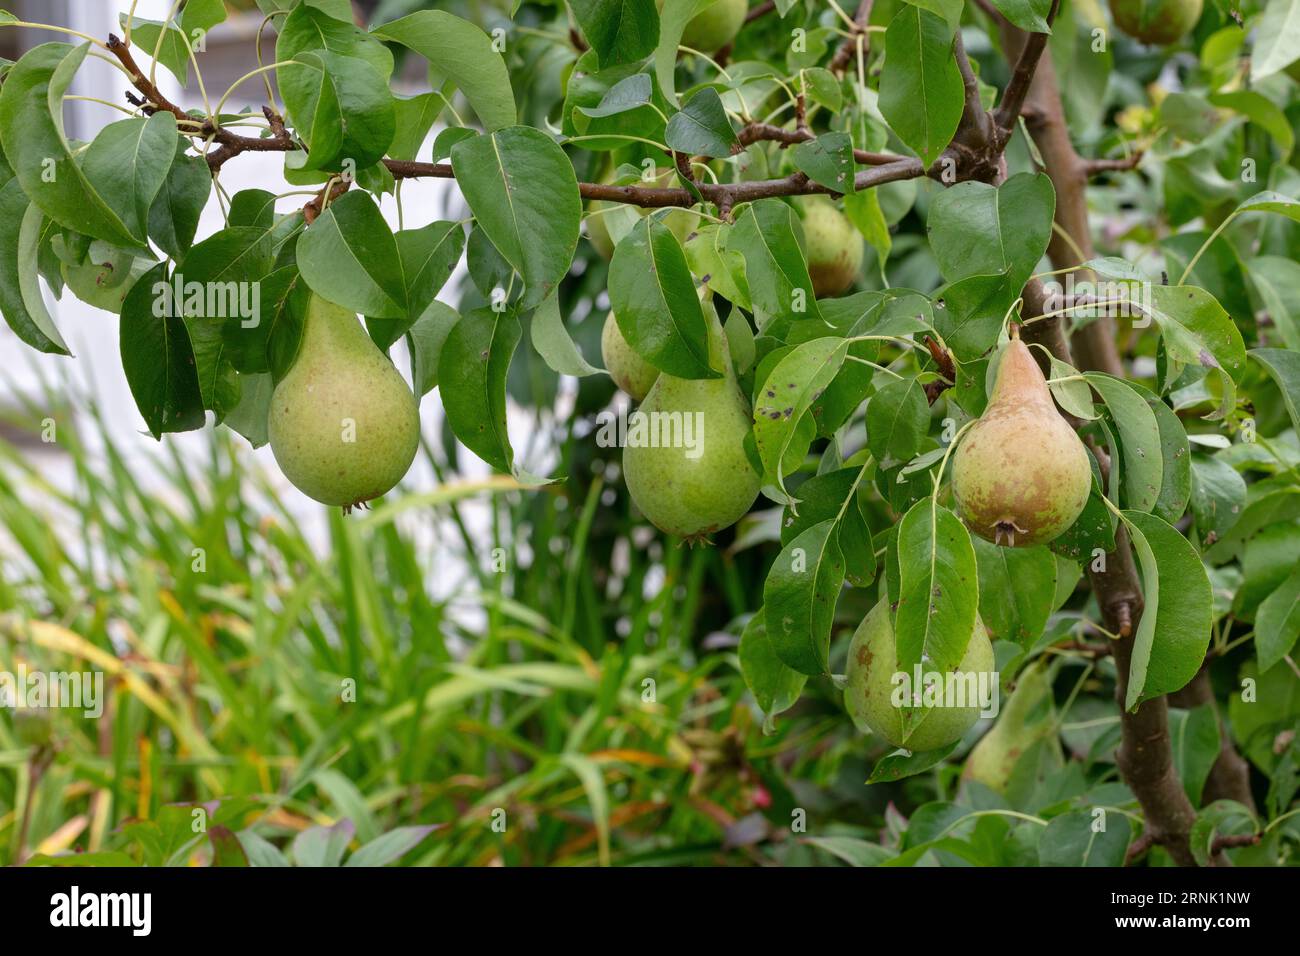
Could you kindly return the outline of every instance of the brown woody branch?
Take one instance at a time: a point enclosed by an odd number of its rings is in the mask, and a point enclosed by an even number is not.
[[[1048,33],[1033,33],[1025,34],[1011,26],[1003,18],[1002,23],[1007,25],[1003,28],[1004,37],[1010,29],[1020,34],[1023,39],[1010,80],[994,115],[994,122],[1002,135],[1008,137],[1017,124],[1026,99],[1038,73],[1038,67],[1045,51],[1048,38]],[[1050,28],[1059,10],[1059,0],[1054,0],[1046,20]]]
[[[780,143],[783,147],[807,141],[815,138],[815,134],[805,127],[801,129],[788,129],[771,124],[754,122],[744,126],[737,135],[742,146],[747,146],[760,141],[770,141]],[[897,154],[873,152],[854,148],[853,155],[856,162],[865,165],[883,165],[901,160],[906,158]]]
[[[850,35],[839,48],[829,64],[829,68],[833,73],[840,74],[845,70],[856,55],[857,47],[860,37],[865,51],[869,36],[866,27],[872,10],[873,0],[861,0],[853,19],[856,28],[850,31]]]
[[[184,123],[199,125],[185,132],[207,139],[211,138],[218,146],[207,153],[209,168],[216,172],[227,159],[246,151],[289,151],[297,148],[279,116],[268,106],[262,107],[273,134],[266,138],[243,136],[221,127],[211,118],[199,121],[166,98],[138,65],[125,42],[115,35],[109,35],[107,48],[131,75],[133,84],[143,97],[143,101],[127,93],[128,100],[149,115],[159,112],[168,112]]]
[[[1082,160],[1084,174],[1089,177],[1108,171],[1127,171],[1135,169],[1140,163],[1144,155],[1142,151],[1137,151],[1127,157],[1112,159],[1102,158],[1086,159]]]

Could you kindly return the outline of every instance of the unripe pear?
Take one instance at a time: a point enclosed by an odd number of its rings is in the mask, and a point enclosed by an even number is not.
[[[713,0],[710,4],[694,16],[684,27],[680,45],[706,53],[713,53],[732,42],[744,24],[748,11],[748,0]],[[664,0],[657,0],[658,11],[663,12]]]
[[[738,384],[721,327],[711,307],[706,304],[706,317],[710,323],[710,352],[713,368],[725,370],[722,378],[689,380],[661,373],[635,414],[642,415],[646,433],[667,431],[663,423],[675,422],[673,430],[681,436],[690,427],[693,448],[680,443],[658,447],[634,439],[634,422],[629,422],[629,439],[623,455],[624,479],[633,501],[644,516],[662,531],[695,541],[733,524],[747,513],[757,496],[761,482],[744,451],[744,440],[752,424],[750,405]]]
[[[269,418],[269,440],[276,461],[287,479],[305,494],[322,503],[350,508],[390,491],[409,469],[418,447],[420,428],[417,402],[403,378],[367,334],[354,313],[314,295],[309,301],[300,349],[295,362],[273,393]]]
[[[1092,481],[1088,453],[1071,426],[1058,413],[1045,380],[1028,347],[1015,336],[1003,350],[989,404],[958,445],[953,458],[953,491],[961,516],[971,531],[999,545],[1026,547],[1052,541],[1074,524],[1087,503]]]
[[[844,214],[839,211],[831,200],[824,196],[811,196],[802,201],[803,214],[802,222],[806,245],[806,254],[815,296],[819,298],[840,295],[852,286],[862,267],[864,252],[862,236]]]
[[[1167,45],[1176,42],[1193,29],[1202,14],[1203,0],[1109,0],[1110,10],[1117,26],[1126,34],[1145,43],[1153,45]]]
[[[612,258],[615,245],[605,220],[609,213],[600,211],[619,205],[594,200],[590,205],[591,215],[585,220],[588,238],[602,258],[608,260]],[[675,209],[660,218],[683,245],[699,223],[699,214],[685,209]],[[645,186],[653,188],[667,188],[672,185],[673,171],[664,169],[652,180],[645,182]],[[656,210],[648,207],[635,207],[636,212],[643,218]],[[612,170],[601,179],[602,183],[609,184],[613,179]]]
[[[643,400],[659,376],[661,371],[653,366],[631,347],[619,328],[614,314],[611,310],[607,316],[602,330],[601,349],[605,366],[617,386],[635,400]]]
[[[1049,668],[1041,657],[1026,667],[1018,677],[1015,688],[1001,709],[992,728],[973,747],[965,762],[962,778],[978,781],[998,792],[1005,791],[1018,761],[1032,746],[1052,732],[1054,726],[1054,712]]]
[[[898,670],[896,644],[888,600],[883,598],[864,619],[855,632],[848,651],[847,678],[844,694],[845,707],[858,729],[879,735],[893,745],[917,752],[939,749],[961,738],[978,719],[981,709],[978,699],[980,686],[991,686],[996,679],[993,649],[984,626],[978,617],[965,653],[956,670],[957,677],[968,691],[972,706],[895,706],[894,694],[899,691],[894,679]],[[912,686],[914,674],[909,673],[904,689],[921,690]],[[934,672],[933,666],[923,664],[923,673]]]

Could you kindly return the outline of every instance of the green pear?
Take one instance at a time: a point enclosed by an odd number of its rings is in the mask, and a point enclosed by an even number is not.
[[[960,514],[971,531],[996,544],[1025,547],[1052,541],[1070,527],[1083,511],[1090,493],[1092,477],[1087,451],[1075,432],[1056,410],[1048,385],[1027,346],[1015,336],[1002,351],[989,405],[959,443],[953,457],[952,486]]]
[[[898,669],[895,637],[888,600],[883,598],[864,619],[855,632],[848,651],[847,678],[844,694],[845,706],[854,723],[860,730],[878,735],[893,745],[917,752],[940,749],[961,738],[979,718],[978,690],[980,682],[996,681],[993,649],[984,626],[978,618],[966,651],[956,670],[957,675],[974,694],[974,706],[896,706],[894,696],[911,687],[913,674],[906,674],[908,681],[900,691],[894,679]],[[924,664],[924,673],[932,673],[934,669]]]
[[[750,406],[737,381],[720,323],[710,304],[704,304],[710,327],[710,355],[712,367],[725,371],[721,378],[688,380],[661,373],[629,423],[629,434],[623,457],[624,479],[633,501],[645,517],[663,531],[695,542],[731,525],[747,513],[759,493],[760,481],[743,447],[752,423]],[[662,440],[668,422],[673,425],[672,434],[691,437],[691,444],[660,441],[658,448],[649,444],[644,434],[655,431]],[[641,423],[649,423],[638,440],[636,415]]]
[[[801,203],[803,227],[809,271],[816,298],[839,296],[852,286],[860,271],[864,256],[863,240],[859,232],[827,196],[806,197]]]
[[[1126,34],[1145,43],[1153,45],[1166,45],[1174,43],[1191,31],[1201,16],[1204,0],[1109,0],[1109,6],[1116,25]]]
[[[1052,693],[1049,669],[1044,659],[1039,658],[1027,666],[1019,675],[1014,689],[999,713],[993,726],[973,747],[965,762],[962,777],[980,782],[998,792],[1004,792],[1021,757],[1036,744],[1050,735],[1055,727]]]
[[[390,491],[409,469],[418,447],[420,430],[418,404],[403,378],[373,342],[353,313],[313,294],[308,305],[300,349],[294,364],[273,392],[269,420],[269,441],[277,463],[288,480],[308,496],[324,504],[341,506],[348,510]]]
[[[611,236],[606,218],[610,213],[601,210],[612,209],[621,204],[596,200],[589,205],[590,214],[585,220],[588,238],[602,258],[608,260],[612,258],[615,244]],[[662,221],[683,245],[699,224],[699,214],[685,209],[676,209],[661,217]],[[648,188],[670,188],[673,184],[673,171],[663,169],[655,179],[644,183]],[[643,217],[657,211],[652,208],[635,207],[636,213]],[[600,180],[605,184],[611,183],[614,177],[612,169]]]
[[[614,313],[610,311],[607,316],[602,330],[601,349],[605,366],[617,386],[635,400],[643,400],[661,373],[632,348],[618,327]]]
[[[711,54],[733,41],[744,24],[748,9],[748,0],[714,0],[686,23],[680,45]],[[661,10],[664,3],[660,0],[659,5]]]

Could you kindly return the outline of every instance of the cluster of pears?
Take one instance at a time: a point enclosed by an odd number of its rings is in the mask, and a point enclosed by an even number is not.
[[[805,241],[805,252],[814,293],[817,298],[832,297],[843,294],[852,286],[861,269],[864,257],[864,249],[862,237],[850,221],[826,195],[813,195],[800,200],[800,210]]]
[[[417,400],[400,374],[367,334],[356,314],[313,294],[309,300],[297,359],[273,392],[269,417],[269,442],[280,470],[292,484],[315,501],[349,510],[391,490],[410,468],[418,448],[420,426]]]
[[[1200,18],[1204,0],[1109,0],[1109,6],[1116,25],[1126,34],[1144,43],[1154,45],[1167,45],[1176,42],[1192,30]]]
[[[940,749],[961,738],[978,719],[981,709],[977,701],[968,706],[933,706],[922,702],[914,706],[895,706],[895,674],[899,672],[895,635],[888,598],[882,598],[857,628],[849,646],[844,701],[846,709],[859,730],[876,734],[895,746],[918,752]],[[971,686],[991,686],[996,677],[993,647],[984,626],[978,616],[966,650],[956,669],[963,680],[969,675],[975,678]],[[935,671],[929,664],[923,664],[925,674]]]
[[[1001,351],[994,385],[987,408],[962,439],[954,454],[952,488],[961,517],[972,532],[999,545],[1024,547],[1051,542],[1075,523],[1086,505],[1093,480],[1087,449],[1057,410],[1044,376],[1014,326],[1011,339]]]
[[[628,445],[623,454],[624,479],[632,500],[644,516],[664,532],[696,542],[735,523],[747,512],[758,495],[760,480],[744,451],[744,440],[752,422],[749,402],[740,389],[721,325],[710,301],[702,302],[709,331],[710,365],[724,374],[714,379],[682,379],[656,369],[629,346],[612,313],[607,317],[602,336],[602,355],[613,380],[634,399],[642,400],[637,412],[644,415],[677,415],[702,422],[695,449],[674,446]]]

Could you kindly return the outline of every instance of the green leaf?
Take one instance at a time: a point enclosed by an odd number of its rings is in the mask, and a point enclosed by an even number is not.
[[[741,636],[738,653],[743,678],[759,707],[770,719],[794,706],[802,692],[807,676],[785,665],[777,655],[766,632],[764,611],[760,609],[748,622]]]
[[[374,200],[366,193],[352,190],[334,201],[299,237],[296,248],[298,265],[309,287],[328,301],[371,317],[403,319],[407,313],[406,281],[397,242]]]
[[[553,294],[539,306],[533,316],[530,331],[533,346],[549,367],[561,374],[582,377],[599,373],[601,369],[594,367],[586,361],[565,326],[559,303],[558,294]]]
[[[184,155],[184,143],[180,143],[169,171],[155,197],[148,216],[148,236],[166,254],[179,262],[183,260],[193,242],[201,214],[207,202],[212,186],[212,179],[208,165],[202,157]]]
[[[1300,637],[1300,567],[1297,567],[1280,586],[1261,602],[1256,612],[1255,625],[1255,641],[1260,670],[1266,671],[1289,654]]]
[[[577,107],[580,112],[589,117],[598,118],[615,115],[650,103],[653,97],[652,81],[648,74],[638,72],[619,81],[609,88],[596,107]]]
[[[276,62],[285,62],[296,59],[303,53],[323,51],[362,60],[375,69],[387,82],[393,72],[394,58],[388,48],[378,39],[355,25],[352,19],[352,12],[346,3],[341,5],[340,16],[333,14],[318,3],[300,3],[292,9],[288,16],[282,21],[276,43]]]
[[[269,442],[269,415],[276,382],[269,372],[240,374],[240,394],[238,402],[226,415],[223,425],[245,438],[253,448],[260,448]]]
[[[570,6],[587,42],[597,53],[602,68],[627,62],[644,60],[656,47],[660,37],[659,15],[655,7],[655,0],[570,0]]]
[[[169,282],[167,263],[160,263],[135,282],[122,305],[119,327],[120,354],[125,378],[150,434],[157,439],[165,433],[199,429],[205,424],[204,404],[196,372],[195,357],[184,321],[174,308],[171,297],[159,294],[156,284]]]
[[[881,76],[879,103],[880,111],[901,140],[919,155],[927,168],[936,160],[956,132],[963,111],[964,89],[960,73],[952,52],[954,29],[943,18],[911,4],[903,4],[886,29],[886,65]]]
[[[230,293],[238,294],[241,284],[249,284],[262,278],[269,268],[271,245],[269,231],[256,227],[233,227],[224,229],[195,245],[187,256],[184,267],[183,314],[193,350],[205,407],[214,410],[218,423],[237,405],[240,395],[240,385],[229,351],[225,329],[228,321],[239,318],[231,307]],[[190,288],[202,289],[204,294],[193,302],[190,297]],[[224,293],[218,300],[214,297],[217,292]]]
[[[1118,430],[1126,505],[1140,511],[1150,511],[1159,499],[1164,479],[1164,468],[1160,430],[1153,409],[1128,382],[1100,373],[1086,372],[1084,377],[1102,397]]]
[[[855,167],[852,140],[848,133],[841,132],[829,132],[809,141],[796,144],[790,151],[791,157],[797,168],[808,175],[811,180],[838,193],[849,194],[854,192]]]
[[[1230,109],[1247,117],[1262,130],[1280,147],[1284,161],[1290,156],[1295,144],[1295,136],[1289,120],[1284,112],[1264,95],[1254,90],[1237,90],[1209,95],[1210,104]]]
[[[1199,806],[1205,782],[1220,753],[1220,730],[1215,708],[1207,704],[1188,710],[1169,708],[1169,730],[1176,772],[1193,806]]]
[[[344,867],[381,867],[395,862],[418,845],[438,827],[436,825],[398,827],[364,844],[347,859]]]
[[[787,320],[820,319],[821,315],[814,294],[806,260],[796,232],[797,218],[789,205],[778,199],[764,199],[752,204],[739,216],[730,233],[727,248],[737,250],[745,257],[746,275],[753,304],[757,310],[775,318]]]
[[[844,578],[844,564],[834,532],[835,522],[829,519],[809,528],[784,547],[770,569],[764,588],[764,612],[768,636],[776,656],[789,667],[802,674],[818,676],[827,672],[830,633],[835,607]]]
[[[157,51],[157,62],[174,75],[183,87],[187,86],[190,61],[190,46],[185,35],[176,26],[159,21],[140,17],[128,17],[127,13],[119,12],[118,21],[124,30],[130,19],[132,45],[138,53],[142,51],[146,57],[153,58]],[[136,56],[142,63],[145,58]],[[163,40],[159,45],[160,34]]]
[[[755,397],[753,435],[764,470],[764,480],[785,492],[783,464],[790,451],[801,421],[809,412],[814,401],[823,393],[842,365],[849,346],[848,339],[828,336],[798,345],[774,366]],[[811,433],[804,431],[804,440],[795,446],[795,454],[802,458],[810,443]]]
[[[406,332],[415,319],[422,314],[442,289],[460,260],[466,243],[464,228],[459,222],[437,221],[423,227],[398,231],[395,236],[406,285],[407,305],[407,318],[398,321],[372,320],[369,325],[372,336],[380,348],[386,349]],[[376,335],[378,325],[384,327],[383,335]]]
[[[1250,259],[1247,271],[1249,278],[1281,339],[1281,344],[1292,350],[1300,349],[1300,263],[1280,256],[1258,256]]]
[[[883,466],[909,461],[918,451],[929,426],[930,410],[923,389],[915,376],[907,378],[891,379],[878,389],[868,402],[866,412],[867,444],[875,460]]]
[[[412,379],[420,396],[426,394],[438,385],[438,368],[441,352],[447,337],[460,318],[456,310],[435,299],[411,327],[407,334],[408,348],[410,355]]]
[[[277,372],[277,381],[288,369],[297,353],[298,339],[305,316],[309,292],[296,267],[287,265],[258,280],[254,296],[259,314],[247,319],[231,318],[224,324],[223,333],[231,362],[240,373]],[[273,351],[293,353],[282,366],[272,360]],[[289,335],[293,341],[273,342],[277,337]]]
[[[829,519],[837,520],[836,534],[845,565],[845,578],[852,586],[865,587],[875,579],[877,570],[872,534],[863,510],[860,482],[861,467],[848,467],[816,475],[803,482],[796,491],[799,499],[797,515],[791,505],[786,505],[782,518],[780,539],[783,546],[813,525]],[[844,504],[850,493],[854,493],[854,501]]]
[[[671,230],[651,215],[641,219],[617,246],[610,264],[608,285],[611,305],[619,328],[633,350],[659,369],[681,378],[717,378],[721,373],[709,365],[708,329],[683,250]]]
[[[1052,33],[1051,29],[1047,21],[1047,17],[1052,6],[1051,0],[993,0],[994,6],[1014,25],[1027,32]]]
[[[442,347],[438,362],[438,377],[447,421],[456,437],[468,448],[497,470],[508,473],[513,470],[513,454],[506,423],[506,380],[510,363],[522,333],[518,318],[512,313],[498,313],[486,307],[466,313],[450,331]]]
[[[71,354],[47,310],[39,285],[37,262],[38,248],[37,240],[43,218],[39,210],[31,204],[18,179],[12,179],[0,188],[0,309],[7,323],[23,342],[42,352],[66,355]]]
[[[1055,208],[1055,193],[1050,179],[1044,174],[1018,173],[997,187],[976,181],[962,182],[938,193],[932,203],[927,223],[927,234],[942,274],[950,282],[978,275],[1006,275],[1017,297],[1045,252],[1052,233],[1052,224]]]
[[[1252,84],[1282,70],[1300,57],[1300,0],[1271,0],[1263,6],[1263,11],[1254,31],[1255,40],[1251,58],[1251,80]]]
[[[521,305],[529,309],[543,302],[567,272],[575,253],[580,230],[582,208],[574,166],[559,146],[547,135],[531,127],[517,126],[457,143],[452,149],[452,164],[458,184],[477,222],[501,254],[522,276],[527,287]]]
[[[176,154],[178,138],[176,120],[172,113],[160,111],[147,119],[137,118],[121,120],[102,128],[85,152],[81,168],[92,187],[98,192],[140,244],[145,242],[150,209],[169,172]]]
[[[915,503],[898,525],[899,598],[894,626],[899,670],[910,672],[924,657],[934,669],[945,672],[959,666],[975,628],[978,600],[978,573],[975,553],[967,529],[953,513],[927,497]]]
[[[728,157],[742,148],[715,88],[706,86],[701,88],[684,103],[682,110],[670,117],[665,130],[666,142],[670,149],[690,155],[703,155],[716,158]]]
[[[140,241],[92,187],[74,156],[63,130],[63,96],[88,51],[89,43],[76,47],[61,43],[45,43],[30,50],[10,70],[0,91],[0,144],[25,193],[44,214],[66,228],[124,247],[139,247]]]
[[[979,584],[979,615],[991,639],[1000,639],[1014,642],[1027,649],[1042,635],[1053,607],[1057,578],[1057,558],[1045,547],[1003,548],[977,537],[972,539],[977,560]]]
[[[658,42],[655,47],[653,60],[656,77],[660,90],[672,105],[676,106],[675,77],[678,51],[685,28],[694,15],[697,0],[665,0],[660,11]]]
[[[822,850],[855,867],[872,867],[892,858],[894,854],[883,847],[858,838],[829,836],[827,837],[804,837],[803,842]]]
[[[1124,517],[1132,538],[1143,580],[1144,608],[1134,639],[1125,706],[1131,712],[1140,701],[1177,691],[1187,684],[1202,666],[1209,641],[1212,622],[1212,595],[1208,577],[1197,550],[1174,528],[1159,518],[1141,511],[1124,510]]]
[[[429,132],[444,108],[444,101],[437,93],[430,92],[409,96],[394,96],[396,130],[387,152],[391,158],[401,160],[415,160]],[[467,136],[473,133],[460,127],[449,127],[444,131],[459,130]],[[443,157],[434,156],[434,162]]]
[[[956,748],[960,741],[955,741],[948,746],[928,751],[917,751],[897,750],[881,758],[875,765],[867,781],[868,784],[897,781],[923,772],[943,762]]]
[[[1154,513],[1172,524],[1182,517],[1187,508],[1191,494],[1191,465],[1190,442],[1181,421],[1171,408],[1152,392],[1138,383],[1127,383],[1145,399],[1154,413],[1160,436],[1161,457],[1163,462],[1161,490],[1153,509]]]
[[[300,832],[292,841],[292,854],[297,867],[335,867],[339,866],[348,845],[355,834],[355,827],[350,819],[341,819],[330,827],[314,826]]]
[[[1190,501],[1198,532],[1204,545],[1208,547],[1221,537],[1235,524],[1246,505],[1247,491],[1245,480],[1232,466],[1219,457],[1193,456],[1191,464],[1192,480]]]
[[[1049,822],[1038,842],[1039,865],[1047,867],[1123,867],[1131,835],[1131,826],[1127,817],[1120,812],[1102,809],[1100,816],[1088,810],[1074,810],[1055,817]]]
[[[504,58],[494,47],[493,42],[478,26],[452,14],[437,10],[422,10],[373,29],[372,35],[404,45],[426,58],[436,72],[453,82],[466,97],[486,129],[490,132],[512,126],[517,122],[514,96]]]
[[[385,155],[396,133],[396,113],[387,77],[363,59],[323,50],[304,51],[277,69],[290,122],[311,151],[300,169],[338,171],[351,162],[353,172],[370,167]]]
[[[1251,349],[1249,356],[1263,366],[1278,387],[1294,427],[1300,432],[1300,352],[1274,348]]]

